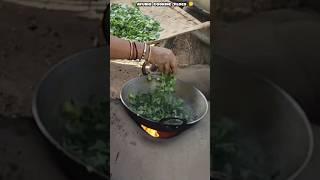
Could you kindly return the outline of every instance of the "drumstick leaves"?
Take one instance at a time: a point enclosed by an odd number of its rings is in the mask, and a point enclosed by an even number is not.
[[[175,95],[175,90],[176,80],[174,76],[170,75],[162,75],[162,76],[154,78],[148,75],[147,80],[151,82],[155,80],[157,84],[154,89],[148,93],[129,94],[129,98],[130,108],[136,113],[140,116],[156,121],[160,121],[161,119],[168,118],[178,118],[187,120],[191,120],[191,112],[188,108],[183,100]]]
[[[277,175],[278,171],[272,172],[272,170],[268,167],[265,154],[257,141],[254,136],[245,133],[241,126],[237,123],[227,118],[214,117],[220,120],[217,120],[211,123],[211,137],[212,141],[211,156],[211,162],[213,165],[213,171],[221,173],[226,176],[225,180],[266,180],[272,180]]]
[[[160,32],[162,29],[159,22],[152,18],[143,14],[138,7],[134,6],[130,6],[122,4],[111,4],[110,21],[110,33],[115,36],[129,40],[133,40],[137,41],[144,42],[155,40],[160,37]]]
[[[109,133],[109,123],[106,123],[107,113],[107,101],[105,100],[98,102],[91,103],[86,106],[82,106],[76,105],[72,100],[64,103],[62,113],[62,117],[64,118],[65,126],[64,130],[65,132],[62,140],[62,144],[65,149],[74,155],[87,164],[89,169],[93,167],[104,174],[108,171],[107,161],[109,157],[109,144],[107,141]]]

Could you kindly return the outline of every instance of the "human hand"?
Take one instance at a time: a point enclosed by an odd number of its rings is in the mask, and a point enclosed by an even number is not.
[[[156,65],[160,71],[165,73],[167,74],[176,73],[177,69],[177,62],[176,57],[170,49],[159,47],[157,47],[153,46],[155,47],[150,47],[151,49],[150,53],[147,58],[150,64]]]

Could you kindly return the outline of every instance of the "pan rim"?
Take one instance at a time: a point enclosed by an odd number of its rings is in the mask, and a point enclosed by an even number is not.
[[[86,168],[88,173],[93,173],[105,179],[107,179],[107,175],[102,173],[95,168],[91,167],[71,153],[64,148],[62,146],[49,132],[47,128],[43,124],[38,111],[37,104],[39,97],[39,93],[42,85],[44,81],[48,79],[48,77],[60,67],[64,64],[65,64],[73,60],[78,56],[82,54],[85,54],[89,52],[93,52],[96,50],[103,49],[107,47],[108,46],[101,46],[103,47],[95,48],[91,48],[83,50],[71,55],[64,58],[59,62],[51,67],[43,76],[38,83],[33,94],[32,103],[32,113],[35,121],[38,127],[42,134],[57,150],[61,152],[70,159],[76,163]]]
[[[233,61],[226,57],[216,53],[212,54],[218,58],[223,59],[223,61],[236,66],[238,70],[239,69],[240,69],[245,72],[245,70],[247,75],[252,75],[254,78],[259,79],[270,85],[275,90],[279,92],[288,102],[292,104],[292,106],[301,117],[306,129],[309,143],[308,144],[308,149],[303,161],[300,165],[298,165],[294,172],[289,174],[287,178],[284,179],[289,180],[293,180],[297,178],[303,171],[306,168],[310,161],[313,155],[314,149],[314,134],[308,117],[303,109],[297,101],[285,90],[279,86],[279,85],[267,78],[263,75],[256,72],[251,69],[243,64]]]
[[[255,76],[253,77],[259,79],[262,81],[267,84],[281,95],[291,104],[293,109],[298,113],[301,118],[301,119],[306,130],[308,144],[306,153],[303,160],[301,161],[302,163],[295,168],[294,172],[290,173],[286,180],[295,180],[303,171],[306,168],[310,161],[313,155],[314,149],[314,138],[313,131],[311,125],[307,116],[300,105],[299,104],[294,98],[283,89],[279,86],[270,80],[256,73],[249,73]]]
[[[158,123],[158,121],[151,120],[150,118],[146,118],[142,116],[139,115],[135,112],[128,106],[126,102],[125,103],[122,95],[123,91],[123,90],[129,83],[140,78],[145,78],[148,76],[144,75],[142,76],[136,77],[132,79],[131,79],[124,84],[121,89],[120,94],[120,99],[123,105],[131,112],[142,118],[146,119],[146,120],[154,123]],[[208,108],[209,110],[208,103],[208,102],[206,98],[202,92],[194,86],[190,85],[194,90],[196,90],[205,101],[205,108],[206,106],[205,112],[199,117],[195,119],[197,120],[190,121],[185,124],[190,125],[191,125],[196,123],[203,119],[208,113]],[[188,84],[188,83],[185,82],[181,80],[177,79],[177,81]]]
[[[295,171],[286,179],[288,180],[293,180],[297,178],[299,176],[309,163],[312,157],[314,150],[314,138],[313,131],[311,125],[307,116],[300,105],[299,105],[297,101],[283,89],[279,86],[270,80],[261,76],[261,75],[254,73],[252,74],[255,74],[257,78],[259,78],[264,81],[280,93],[285,98],[291,103],[293,107],[301,117],[306,129],[308,137],[309,144],[308,146],[308,150],[306,154],[305,158],[299,167],[297,167]]]

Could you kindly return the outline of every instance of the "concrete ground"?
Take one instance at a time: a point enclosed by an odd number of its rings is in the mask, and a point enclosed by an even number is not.
[[[0,116],[0,156],[1,154],[0,163],[0,180],[41,180],[45,179],[48,180],[69,180],[69,179],[61,168],[58,161],[56,161],[50,150],[53,150],[38,131],[36,126],[31,118],[21,117],[17,117],[15,118]]]
[[[320,43],[320,15],[313,11],[302,9],[303,10],[282,9],[259,14],[251,18],[231,23],[226,23],[219,21],[216,22],[214,40],[215,44],[214,53],[220,55],[224,56],[235,62],[242,64],[267,77],[283,88],[293,96],[303,108],[306,112],[309,118],[313,123],[313,127],[315,138],[315,147],[313,157],[309,165],[304,171],[298,179],[304,180],[319,179],[320,173],[318,170],[320,166],[320,150],[319,137],[320,139],[319,114],[320,85],[318,79],[320,75],[320,55],[319,51]]]

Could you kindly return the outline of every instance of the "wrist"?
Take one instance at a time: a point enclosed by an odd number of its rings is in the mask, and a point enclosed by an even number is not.
[[[144,45],[145,47],[144,43],[136,42],[137,53],[135,57],[135,59],[141,59],[143,55],[144,51]]]
[[[151,57],[151,56],[153,49],[151,46],[148,46],[147,48],[145,60],[150,63],[153,64],[154,63]]]
[[[144,58],[146,61],[149,61],[150,50],[151,46],[147,45],[146,50],[146,52]]]
[[[129,47],[130,54],[128,59],[131,60],[133,56],[133,44],[130,40],[128,41],[130,46]]]
[[[145,59],[146,61],[150,59],[150,57],[149,59],[151,47],[145,43],[135,42],[130,42],[129,40],[130,48],[130,57],[129,59],[131,60],[135,60],[140,59],[138,60]]]
[[[133,48],[134,54],[132,58],[132,60],[142,59],[140,58],[143,56],[144,44],[139,42],[134,42],[134,44]]]

